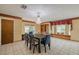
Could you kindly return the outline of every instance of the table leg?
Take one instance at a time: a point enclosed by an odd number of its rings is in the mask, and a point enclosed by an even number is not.
[[[27,48],[28,46],[28,39],[27,41]]]
[[[38,48],[38,52],[41,53],[41,46],[40,42],[41,43],[39,38],[38,45],[39,43]]]
[[[31,39],[30,42],[30,48],[29,48],[31,51]]]

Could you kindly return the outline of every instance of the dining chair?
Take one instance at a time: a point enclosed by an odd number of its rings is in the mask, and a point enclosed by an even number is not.
[[[46,47],[48,44],[50,50],[50,35],[47,35],[42,39],[41,44],[45,45],[44,46],[45,50],[46,53]]]
[[[25,45],[26,43],[28,48],[28,44],[29,38],[27,33],[25,33],[23,37],[25,41]]]
[[[28,34],[30,44],[29,48],[31,51],[32,46],[32,42],[34,34],[33,36],[33,32],[29,32],[29,36]]]
[[[33,35],[33,32],[31,31],[30,30],[29,35]]]
[[[32,40],[33,44],[32,43],[33,48],[33,54],[35,52],[35,48],[38,49],[38,44],[39,46],[37,39],[35,38],[33,38],[33,42]]]
[[[24,36],[25,44],[27,44],[27,48],[29,43],[30,43],[30,51],[31,49],[31,44],[32,38],[31,37],[33,36],[33,32],[29,32],[29,34],[25,33]]]
[[[35,48],[38,48],[38,40],[33,36],[35,35],[29,35],[30,39],[30,50],[33,49],[33,54],[35,52]]]

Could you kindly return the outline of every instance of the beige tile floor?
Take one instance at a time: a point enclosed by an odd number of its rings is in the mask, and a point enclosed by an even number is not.
[[[33,54],[32,50],[30,51],[25,44],[24,41],[21,41],[13,43],[0,46],[0,55],[77,55],[79,54],[79,42],[70,41],[56,38],[51,38],[51,49],[50,51],[47,46],[47,52],[46,54],[44,51],[44,47],[42,47],[42,53],[38,53],[37,50],[36,50],[34,54]]]

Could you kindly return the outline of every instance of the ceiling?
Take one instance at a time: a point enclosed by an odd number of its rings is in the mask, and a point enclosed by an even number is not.
[[[75,4],[74,5],[72,4],[73,5],[69,4],[27,4],[26,3],[27,7],[26,9],[22,9],[21,6],[23,4],[0,4],[0,13],[2,13],[12,15],[21,17],[26,20],[30,20],[35,21],[37,20],[37,13],[40,12],[41,21],[51,21],[64,19],[69,18],[78,17],[79,15],[79,5]]]

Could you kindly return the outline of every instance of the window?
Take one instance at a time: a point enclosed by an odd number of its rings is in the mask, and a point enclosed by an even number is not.
[[[30,33],[28,32],[33,31],[35,34],[36,29],[35,31],[35,26],[27,26],[23,27],[25,28],[25,33]]]
[[[25,33],[28,33],[29,31],[29,26],[25,26],[24,29],[25,29]]]
[[[59,34],[65,34],[65,25],[56,25],[56,33]]]

